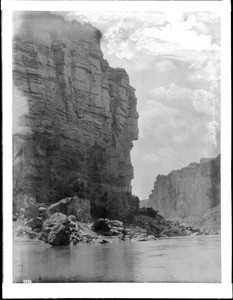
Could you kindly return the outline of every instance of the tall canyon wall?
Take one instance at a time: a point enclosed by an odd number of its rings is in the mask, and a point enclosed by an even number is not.
[[[174,170],[167,175],[158,175],[154,184],[154,188],[149,197],[148,206],[152,207],[160,212],[160,214],[167,218],[180,217],[184,218],[191,216],[201,216],[208,210],[220,204],[220,154],[218,157],[211,159],[201,159],[200,163],[192,163],[188,166],[179,170]]]
[[[123,68],[112,69],[104,58],[100,46],[101,32],[90,25],[83,25],[75,21],[67,22],[61,17],[48,13],[28,12],[23,15],[22,22],[15,32],[13,43],[13,114],[14,120],[13,145],[13,163],[14,207],[21,196],[34,197],[39,202],[52,203],[67,197],[76,195],[80,197],[91,201],[91,211],[92,217],[108,217],[129,220],[139,207],[139,199],[131,195],[131,180],[133,176],[133,169],[130,158],[130,151],[133,146],[132,142],[138,138],[138,133],[135,89],[129,85],[129,76]]]

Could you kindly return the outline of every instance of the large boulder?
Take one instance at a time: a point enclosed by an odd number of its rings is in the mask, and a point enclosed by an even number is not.
[[[48,210],[50,214],[53,214],[57,212],[62,213],[68,216],[72,215],[76,216],[77,220],[81,222],[91,222],[92,220],[90,213],[90,201],[85,199],[85,200],[80,198],[76,196],[77,197],[72,197],[63,199],[60,201],[49,206]]]
[[[28,227],[33,228],[31,229],[40,228],[43,226],[43,222],[42,218],[38,217],[31,219],[28,221],[27,221],[25,225]]]
[[[84,209],[80,209],[77,211],[76,218],[78,221],[86,223],[86,222],[91,221],[91,218],[87,218],[86,213]]]
[[[69,220],[69,219],[65,214],[61,213],[54,213],[54,214],[50,216],[50,218],[44,221],[44,223],[43,227],[46,228],[50,228],[58,224],[61,224],[68,225],[70,221]]]
[[[106,232],[110,232],[110,226],[108,224],[109,220],[108,219],[104,219],[100,218],[95,221],[94,222],[91,227],[92,230],[96,232],[102,233]]]
[[[76,216],[72,215],[69,215],[69,220],[73,222],[76,222],[77,220]]]
[[[156,237],[153,235],[149,235],[146,233],[143,234],[141,233],[137,234],[132,238],[132,241],[140,241],[138,242],[143,241],[147,241],[156,240]]]
[[[54,246],[64,245],[68,245],[70,242],[70,236],[69,238],[70,232],[70,222],[69,218],[65,215],[61,213],[54,213],[49,219],[45,220],[43,224],[43,228],[40,234],[39,233],[39,238],[50,244]]]
[[[118,220],[109,220],[108,223],[109,226],[114,227],[123,227],[124,226],[123,222],[122,222]]]
[[[44,220],[48,219],[51,215],[49,212],[48,208],[43,206],[42,206],[40,207],[39,208],[39,216]]]
[[[116,236],[121,235],[124,231],[125,227],[123,223],[121,221],[115,220],[110,220],[106,218],[104,219],[102,218],[95,220],[91,227],[92,230],[103,235],[107,235]]]
[[[61,224],[58,224],[53,227],[52,228],[48,235],[47,242],[48,240],[48,243],[54,246],[65,245],[69,245],[70,241],[70,239],[69,232],[70,234],[69,227],[67,226],[65,226]]]

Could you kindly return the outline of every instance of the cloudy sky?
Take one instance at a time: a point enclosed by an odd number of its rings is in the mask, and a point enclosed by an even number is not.
[[[211,12],[103,12],[96,13],[90,12],[71,12],[66,14],[67,19],[76,19],[82,22],[89,22],[101,30],[103,35],[101,47],[105,57],[112,67],[122,67],[126,69],[130,77],[130,84],[136,88],[136,95],[138,100],[139,124],[139,140],[135,142],[131,157],[134,168],[133,193],[143,199],[148,198],[157,174],[168,174],[171,170],[181,168],[192,162],[198,162],[203,157],[214,157],[219,153],[220,123],[220,19],[217,13]]]

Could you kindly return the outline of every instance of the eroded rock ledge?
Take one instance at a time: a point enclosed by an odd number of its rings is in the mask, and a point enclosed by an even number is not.
[[[130,151],[133,146],[132,142],[138,138],[136,100],[134,88],[130,86],[128,75],[124,69],[119,68],[113,69],[104,58],[100,46],[101,32],[90,25],[82,25],[77,22],[67,22],[61,17],[46,13],[31,12],[23,14],[21,26],[16,30],[13,42],[13,76],[14,84],[13,105],[15,122],[13,139],[14,147],[14,210],[19,208],[26,197],[32,198],[41,203],[54,203],[66,197],[78,196],[91,202],[91,214],[93,218],[106,217],[130,221],[139,208],[138,198],[131,195],[131,180],[133,176],[133,169],[130,158]]]

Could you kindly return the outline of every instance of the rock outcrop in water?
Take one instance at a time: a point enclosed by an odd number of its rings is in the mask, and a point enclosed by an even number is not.
[[[102,244],[118,242],[136,242],[156,240],[158,238],[164,238],[174,236],[181,236],[203,234],[198,228],[190,225],[182,224],[172,221],[167,221],[155,211],[151,208],[140,209],[138,214],[134,216],[132,224],[124,223],[118,220],[111,220],[107,218],[101,218],[96,220],[92,223],[85,223],[77,221],[76,217],[73,215],[68,216],[67,214],[60,212],[56,212],[43,221],[41,217],[36,217],[28,221],[22,220],[20,222],[20,226],[16,227],[19,220],[14,225],[14,236],[21,237],[27,237],[30,239],[38,239],[53,246],[58,246],[71,244],[75,245],[79,243],[98,244],[98,243]]]
[[[61,213],[54,213],[50,218],[45,221],[44,220],[42,231],[38,234],[37,238],[38,238],[54,246],[69,245],[70,243],[70,222],[69,218],[65,215]]]
[[[31,12],[23,14],[22,23],[16,31],[13,41],[13,77],[14,87],[13,100],[14,122],[13,150],[14,194],[14,209],[20,208],[22,203],[26,204],[25,199],[34,199],[38,202],[54,203],[64,198],[77,196],[90,201],[92,218],[107,217],[130,221],[139,208],[138,198],[131,195],[131,180],[133,176],[133,169],[130,158],[130,151],[133,146],[132,141],[138,138],[136,100],[134,88],[130,86],[128,75],[124,69],[119,68],[113,69],[103,57],[100,47],[101,32],[90,25],[82,25],[77,22],[67,22],[61,17],[48,13]]]
[[[160,214],[166,218],[172,218],[179,217],[184,218],[192,216],[196,216],[199,217],[203,215],[210,209],[216,206],[220,203],[220,154],[218,157],[210,159],[201,159],[200,163],[192,163],[187,167],[170,172],[167,176],[162,175],[158,175],[156,180],[154,183],[154,188],[151,195],[149,197],[149,206],[159,211]]]

